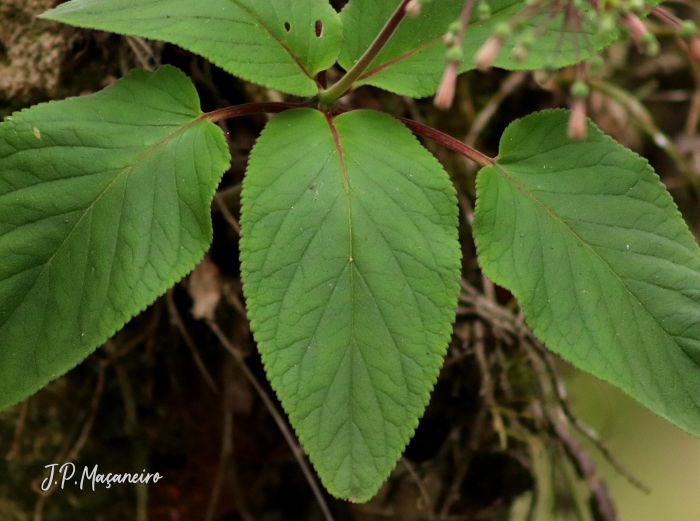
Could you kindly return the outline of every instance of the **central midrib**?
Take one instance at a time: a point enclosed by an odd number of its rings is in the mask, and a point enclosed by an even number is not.
[[[355,297],[354,293],[355,285],[355,274],[353,254],[353,239],[352,216],[352,209],[350,201],[350,189],[347,170],[343,151],[340,142],[340,138],[336,127],[333,120],[333,115],[325,114],[333,139],[335,148],[338,155],[346,198],[346,206],[348,221],[348,256],[350,287],[350,326],[351,338],[349,346],[351,350],[351,359],[350,363],[351,379],[352,381],[353,356],[351,344],[354,342],[355,322]],[[351,403],[351,418],[353,407]]]
[[[281,47],[285,50],[295,63],[307,77],[313,79],[312,75],[307,71],[299,59],[283,41],[264,23],[262,19],[258,17],[255,13],[240,3],[240,0],[230,0],[233,4],[239,8],[260,25],[273,39],[279,43]]]
[[[38,280],[52,263],[57,254],[61,251],[73,235],[75,231],[83,220],[92,210],[97,203],[110,189],[115,183],[125,175],[128,176],[136,165],[145,158],[149,156],[153,151],[166,144],[175,137],[205,119],[203,115],[180,127],[155,143],[151,145],[126,166],[122,168],[92,202],[84,209],[82,214],[61,243],[56,249],[49,259],[46,261],[29,288],[25,292],[24,296],[17,305],[0,324],[0,331],[21,306],[34,288]]]
[[[546,206],[526,187],[517,181],[503,169],[501,165],[495,164],[493,168],[501,174],[529,199],[538,206],[557,223],[574,237],[585,249],[602,263],[608,271],[619,283],[624,290],[671,340],[686,356],[688,356],[685,352],[676,342],[673,335],[663,327],[663,326],[656,318],[630,289],[623,280],[613,269],[607,261],[589,244],[580,237],[565,221]]]

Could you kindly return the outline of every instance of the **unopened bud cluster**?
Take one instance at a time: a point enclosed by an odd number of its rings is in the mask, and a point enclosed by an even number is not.
[[[506,42],[511,44],[511,58],[518,62],[526,61],[533,44],[539,36],[552,28],[560,27],[570,34],[562,35],[562,42],[576,37],[578,41],[574,43],[575,52],[594,54],[595,50],[609,43],[621,32],[630,36],[641,52],[651,56],[659,54],[659,42],[644,20],[650,12],[665,11],[652,0],[525,0],[523,9],[508,20],[495,24],[490,35],[475,54],[475,61],[478,68],[483,70],[491,66]],[[691,21],[676,20],[670,13],[668,17],[679,35],[687,40],[700,56],[700,42],[695,24]],[[491,11],[486,0],[481,0],[477,8],[477,13],[484,13],[487,18]],[[559,45],[550,60],[552,66],[558,62]],[[554,16],[550,13],[561,13]]]

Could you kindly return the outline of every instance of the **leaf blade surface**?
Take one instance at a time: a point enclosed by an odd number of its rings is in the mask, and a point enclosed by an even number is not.
[[[460,252],[456,237],[456,203],[454,189],[436,160],[420,146],[407,129],[387,115],[369,111],[350,112],[330,120],[316,110],[300,109],[279,114],[269,123],[252,152],[243,190],[241,254],[243,282],[251,324],[267,373],[303,445],[327,489],[334,495],[359,501],[370,499],[391,471],[414,430],[428,400],[450,336],[458,288]]]
[[[584,142],[570,142],[566,137],[567,112],[546,110],[515,122],[504,133],[496,166],[481,170],[477,181],[478,199],[474,223],[479,260],[487,276],[510,290],[518,298],[532,331],[551,349],[579,367],[619,387],[656,413],[694,435],[700,434],[700,250],[667,191],[646,161],[619,145],[589,122],[588,137]]]
[[[418,17],[404,19],[385,47],[360,78],[357,85],[370,84],[401,95],[424,97],[435,93],[446,65],[446,48],[442,39],[450,24],[459,18],[464,3],[459,1],[426,2]],[[510,51],[514,42],[513,36],[506,38],[500,52],[494,62],[494,66],[511,70],[539,69],[547,65],[562,67],[590,57],[591,46],[599,50],[608,45],[618,37],[615,33],[606,41],[596,43],[597,26],[584,18],[581,27],[571,28],[564,25],[564,14],[562,8],[550,7],[527,17],[525,26],[538,31],[528,56],[522,61],[513,60]],[[341,13],[345,36],[338,62],[347,70],[358,60],[399,4],[401,0],[351,0]],[[464,56],[460,72],[475,69],[474,55],[490,35],[497,24],[508,21],[525,8],[524,0],[491,0],[492,17],[482,22],[473,14],[462,45]]]
[[[225,70],[246,80],[300,96],[311,96],[319,91],[313,78],[320,71],[332,66],[338,55],[342,31],[338,15],[325,0],[308,0],[301,2],[290,0],[209,0],[199,3],[188,0],[73,0],[44,13],[41,17],[74,25],[170,42],[203,56]]]
[[[212,240],[209,207],[214,190],[229,161],[225,140],[219,128],[200,117],[199,102],[193,85],[180,70],[166,65],[153,74],[136,70],[98,94],[39,105],[10,116],[0,126],[0,300],[0,409],[14,404],[73,367],[194,267]]]

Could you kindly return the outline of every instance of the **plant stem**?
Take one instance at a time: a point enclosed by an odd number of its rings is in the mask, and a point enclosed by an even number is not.
[[[494,165],[494,160],[462,142],[433,128],[405,118],[393,116],[401,121],[414,133],[435,141],[473,161],[483,167]],[[309,107],[308,103],[261,102],[263,103],[250,103],[228,107],[204,114],[202,117],[214,122],[235,117],[254,114],[273,113],[278,113],[297,108]]]
[[[495,165],[495,160],[483,154],[472,147],[448,135],[433,128],[405,118],[394,116],[408,127],[412,132],[416,134],[432,140],[448,148],[473,161],[483,167]]]
[[[308,103],[262,102],[260,103],[251,103],[232,106],[203,114],[202,118],[206,118],[213,122],[240,116],[269,113],[279,113],[290,109],[308,107]]]
[[[319,100],[323,105],[328,106],[343,95],[361,75],[382,49],[395,31],[405,15],[405,8],[410,0],[403,0],[375,39],[360,58],[344,76],[329,89],[323,90],[319,93]]]

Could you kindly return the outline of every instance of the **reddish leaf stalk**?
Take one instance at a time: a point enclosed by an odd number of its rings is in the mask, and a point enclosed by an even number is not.
[[[251,103],[227,107],[225,108],[203,114],[202,118],[206,118],[213,122],[217,122],[221,120],[229,119],[235,117],[250,115],[254,114],[277,113],[283,112],[290,109],[308,107],[308,103],[261,102],[263,103]]]
[[[466,144],[448,135],[433,128],[411,120],[396,116],[394,117],[399,120],[407,126],[413,133],[432,140],[448,148],[473,161],[483,167],[492,166],[495,164],[495,160],[485,155]]]
[[[353,66],[338,82],[328,89],[320,92],[319,99],[322,104],[328,106],[336,100],[344,95],[351,86],[357,80],[383,48],[395,31],[405,16],[405,8],[410,0],[403,0],[372,43],[361,57]]]
[[[468,158],[483,167],[493,165],[495,161],[468,145],[446,134],[426,125],[404,118],[396,116],[394,117],[405,124],[410,130],[416,134],[432,140]],[[307,103],[264,102],[262,103],[251,103],[228,107],[204,114],[202,117],[214,122],[235,117],[255,114],[278,113],[297,108],[309,107]],[[339,113],[344,113],[349,111],[341,109]]]
[[[658,6],[656,6],[650,10],[650,13],[670,26],[676,28],[681,26],[681,21],[668,10]]]

